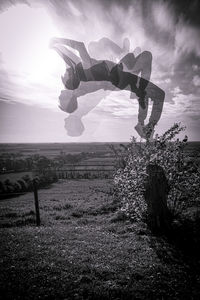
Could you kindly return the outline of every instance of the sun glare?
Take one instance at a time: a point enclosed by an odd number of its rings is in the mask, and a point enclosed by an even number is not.
[[[60,35],[47,12],[42,8],[31,8],[25,5],[18,5],[13,7],[12,7],[0,15],[0,52],[2,52],[2,59],[4,63],[4,67],[9,70],[11,70],[16,74],[26,74],[26,80],[32,83],[32,82],[43,83],[50,77],[60,69],[63,68],[63,64],[59,57],[49,47],[49,42],[52,37]]]
[[[60,63],[59,57],[57,56],[56,52],[52,51],[48,46],[50,38],[49,36],[49,39],[44,39],[39,43],[36,44],[33,50],[32,60],[28,62],[29,66],[29,72],[28,76],[29,80],[39,81],[44,80],[50,77],[57,70]]]

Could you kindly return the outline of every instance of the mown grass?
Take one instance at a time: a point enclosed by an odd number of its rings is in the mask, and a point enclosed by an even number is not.
[[[164,239],[152,236],[144,223],[132,223],[116,216],[118,205],[110,194],[102,192],[108,189],[109,181],[100,180],[61,181],[48,190],[39,190],[39,196],[41,219],[42,223],[41,227],[35,227],[34,201],[31,193],[12,199],[1,201],[0,206],[1,227],[0,232],[1,238],[0,249],[1,253],[0,264],[0,291],[4,299],[199,299],[200,295],[198,287],[199,279],[198,270],[198,264],[194,267],[186,261],[182,254],[175,247],[168,244]]]

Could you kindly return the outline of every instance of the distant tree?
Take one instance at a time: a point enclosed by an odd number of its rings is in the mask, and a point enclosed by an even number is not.
[[[6,188],[6,193],[10,193],[14,192],[15,188],[14,187],[14,182],[8,179],[7,178],[4,182],[4,184]]]
[[[51,162],[47,157],[43,156],[41,156],[37,161],[36,165],[37,169],[41,172],[43,172],[50,167],[51,163]]]
[[[1,180],[0,182],[0,193],[4,193],[4,188],[5,190],[3,182]]]
[[[28,190],[28,185],[26,181],[22,179],[18,179],[20,180],[17,180],[17,182],[21,187],[21,191],[25,192],[26,191]]]
[[[14,184],[14,188],[15,192],[19,192],[23,191],[23,189],[22,185],[18,182],[16,181]]]

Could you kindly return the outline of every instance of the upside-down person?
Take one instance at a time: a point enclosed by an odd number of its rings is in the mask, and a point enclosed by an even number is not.
[[[68,39],[58,38],[54,38],[51,42],[50,46],[63,58],[67,66],[65,74],[62,78],[63,83],[68,91],[72,91],[71,97],[66,99],[65,111],[72,114],[78,107],[77,98],[88,93],[101,89],[114,91],[115,90],[130,90],[132,99],[134,93],[138,97],[139,105],[138,123],[135,128],[141,137],[148,138],[152,134],[154,127],[159,120],[162,112],[163,104],[165,95],[164,91],[149,81],[151,73],[151,68],[152,56],[150,52],[145,51],[135,57],[133,53],[127,53],[118,63],[108,60],[96,60],[90,56],[84,44],[84,43]],[[148,110],[148,97],[153,101],[153,106],[149,122],[145,127],[143,122],[146,118]],[[87,89],[80,89],[80,83],[84,82],[90,83]],[[66,47],[69,47],[79,52],[80,57],[70,50]],[[63,97],[60,97],[61,103],[64,101]],[[141,71],[141,77],[135,74],[139,74]],[[63,104],[61,104],[61,109],[63,109]]]

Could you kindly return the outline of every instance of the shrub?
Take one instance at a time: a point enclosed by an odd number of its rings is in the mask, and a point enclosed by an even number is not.
[[[170,189],[168,197],[168,205],[173,215],[178,215],[184,207],[188,203],[196,200],[200,189],[200,168],[190,161],[188,159],[184,153],[184,149],[187,143],[187,136],[181,141],[174,138],[177,134],[185,129],[181,125],[176,123],[162,135],[158,136],[152,141],[147,140],[145,143],[137,143],[135,138],[133,137],[130,144],[122,149],[120,153],[115,151],[118,155],[118,164],[119,166],[115,173],[114,182],[116,189],[116,194],[121,202],[121,210],[129,217],[134,220],[141,220],[144,216],[146,212],[147,206],[144,198],[145,184],[147,177],[146,168],[150,163],[158,165],[162,167],[165,173]]]
[[[0,181],[0,193],[3,193],[5,188],[3,182]]]
[[[6,193],[10,193],[15,192],[14,182],[8,179],[7,178],[4,182],[4,184],[6,188]]]
[[[16,182],[14,183],[15,191],[18,192],[22,191],[22,185],[18,182]]]
[[[21,179],[20,179],[16,181],[18,182],[17,183],[21,186],[21,191],[27,191],[28,189],[28,184],[25,180]]]

